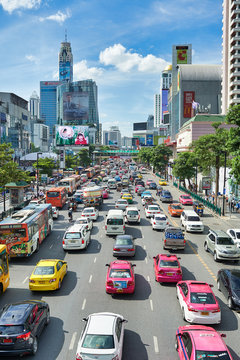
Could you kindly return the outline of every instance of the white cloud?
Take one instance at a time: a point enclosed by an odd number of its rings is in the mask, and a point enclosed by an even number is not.
[[[79,62],[75,64],[74,63],[73,71],[74,75],[74,79],[77,80],[91,79],[95,80],[100,77],[103,73],[104,70],[102,68],[92,67],[88,67],[87,62],[86,60],[83,60]]]
[[[15,10],[22,9],[31,9],[36,8],[41,4],[41,0],[0,0],[0,5],[2,5],[3,9],[8,12],[11,13]]]
[[[119,71],[124,72],[128,72],[131,70],[136,69],[140,72],[149,73],[160,73],[163,69],[168,63],[163,59],[150,54],[144,57],[140,54],[125,50],[127,49],[123,45],[119,44],[115,44],[101,52],[99,58],[101,63],[105,65],[112,65],[116,67]]]
[[[25,58],[31,62],[37,63],[38,59],[33,55],[26,55]]]
[[[70,18],[71,16],[70,12],[67,9],[66,13],[64,13],[60,11],[59,11],[55,14],[45,17],[41,17],[38,19],[42,22],[47,20],[59,22],[57,23],[62,24],[64,23],[66,19]]]

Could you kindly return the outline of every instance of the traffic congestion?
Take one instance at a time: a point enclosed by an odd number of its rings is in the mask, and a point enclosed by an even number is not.
[[[83,169],[81,174],[72,174],[47,187],[45,199],[32,199],[28,206],[0,222],[2,244],[0,250],[0,273],[2,286],[0,322],[0,357],[15,358],[20,355],[28,355],[29,359],[123,360],[172,359],[196,360],[205,359],[239,359],[238,333],[240,300],[240,247],[239,230],[231,228],[217,217],[194,202],[190,196],[181,192],[160,175],[155,174],[143,164],[138,164],[130,159],[110,158],[94,168]]]

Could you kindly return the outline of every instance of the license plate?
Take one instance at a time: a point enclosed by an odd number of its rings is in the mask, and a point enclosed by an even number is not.
[[[45,284],[45,281],[39,281],[39,284]]]
[[[3,343],[12,343],[12,339],[3,339]]]
[[[117,227],[112,227],[112,230],[117,230]]]
[[[68,243],[76,243],[76,240],[68,240]]]
[[[209,312],[201,312],[201,315],[206,316],[210,315],[209,314]]]
[[[123,292],[123,289],[117,289],[116,291],[120,293],[121,292]]]
[[[174,274],[169,272],[168,271],[167,276],[172,276]]]

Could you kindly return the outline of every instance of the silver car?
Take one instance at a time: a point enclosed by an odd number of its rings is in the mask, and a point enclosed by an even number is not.
[[[121,210],[125,211],[128,206],[128,201],[124,199],[120,199],[118,200],[117,200],[115,204],[115,208]]]
[[[131,256],[131,257],[135,255],[135,249],[134,238],[130,235],[118,235],[115,240],[115,243],[113,249],[113,256]]]
[[[221,230],[211,230],[210,228],[208,235],[207,235],[204,243],[204,247],[205,251],[210,252],[212,253],[215,261],[224,260],[230,260],[238,262],[240,258],[240,251],[239,249],[230,236],[223,231]]]

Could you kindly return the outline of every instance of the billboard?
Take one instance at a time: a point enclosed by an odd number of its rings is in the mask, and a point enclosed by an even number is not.
[[[176,46],[177,56],[177,64],[185,64],[189,63],[187,61],[187,54],[188,46]]]
[[[146,145],[149,146],[153,146],[153,135],[149,134],[147,135],[146,136]]]
[[[203,177],[202,180],[202,190],[210,190],[211,188],[211,178],[209,177]]]
[[[56,131],[56,144],[57,146],[70,145],[85,146],[89,144],[89,127],[87,126],[57,126]]]
[[[70,80],[71,76],[70,72],[71,66],[70,62],[68,61],[64,62],[60,62],[59,65],[59,80],[62,81],[66,80]]]
[[[168,110],[168,89],[162,89],[162,94],[161,99],[162,103],[161,112],[161,117],[162,123],[163,121],[164,115],[163,117],[164,112]]]
[[[89,97],[88,93],[84,92],[66,92],[64,93],[63,94],[63,120],[66,121],[78,122],[84,120],[88,120],[89,116]]]
[[[183,117],[186,118],[191,118],[192,116],[192,104],[195,98],[195,92],[193,91],[184,91],[184,96],[183,113]]]
[[[147,130],[147,122],[141,122],[137,123],[133,123],[133,129],[134,131]]]

